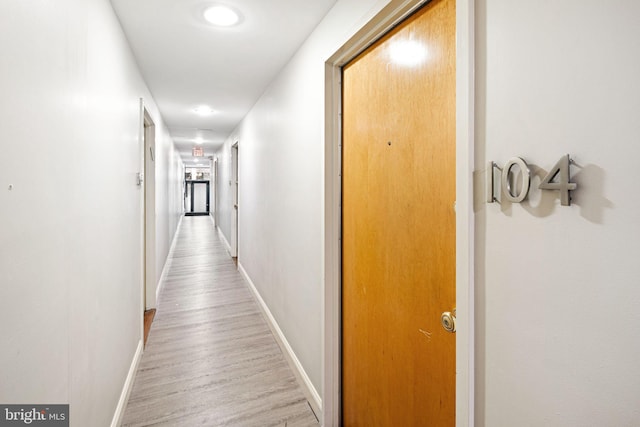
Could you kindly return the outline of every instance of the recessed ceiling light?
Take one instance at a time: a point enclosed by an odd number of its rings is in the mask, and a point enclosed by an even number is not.
[[[196,114],[205,116],[207,115],[211,115],[215,113],[215,110],[207,106],[203,105],[198,107],[193,110]]]
[[[227,27],[232,26],[239,22],[240,17],[237,12],[226,6],[217,5],[209,8],[205,10],[204,14],[204,18],[210,23],[214,25],[219,26]]]
[[[198,139],[197,137],[194,141],[195,143],[200,145],[201,144],[204,142],[203,138],[198,137]]]

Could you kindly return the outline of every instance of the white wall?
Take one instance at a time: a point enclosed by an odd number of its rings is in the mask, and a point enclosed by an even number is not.
[[[240,125],[227,140],[219,153],[219,225],[229,242],[231,234],[231,145],[239,140],[239,229],[239,262],[254,283],[318,393],[322,394],[323,293],[324,131],[325,61],[388,2],[371,0],[339,0],[284,69],[279,74]]]
[[[0,347],[0,401],[4,403],[70,403],[72,426],[110,424],[141,334],[141,191],[135,181],[141,163],[139,98],[143,96],[157,127],[157,161],[174,168],[158,178],[158,263],[161,267],[181,210],[174,187],[179,160],[136,65],[108,0],[62,0],[36,3],[17,0],[0,1],[0,153],[0,335],[4,338]],[[20,173],[25,164],[44,173],[33,178]]]
[[[519,205],[477,204],[476,291],[477,336],[476,414],[477,426],[640,426],[640,310],[640,192],[636,191],[640,175],[637,163],[640,153],[640,3],[628,0],[540,2],[485,0],[476,2],[477,47],[476,146],[478,178],[490,159],[502,164],[517,154],[547,172],[563,154],[570,153],[579,166],[571,167],[578,186],[572,207],[559,207],[558,193],[536,190],[540,175],[533,181],[530,201]]]
[[[156,130],[156,189],[155,193],[156,201],[156,274],[155,282],[157,287],[161,278],[161,274],[164,267],[183,208],[184,180],[184,170],[182,161],[167,128],[163,124],[160,131]],[[156,113],[156,117],[162,118]]]
[[[476,1],[476,200],[476,422],[478,426],[566,426],[639,425],[640,411],[636,398],[640,395],[640,312],[634,308],[640,303],[640,220],[640,194],[634,188],[640,174],[634,164],[640,153],[640,28],[636,23],[640,10],[638,2],[615,0],[608,3],[572,0],[550,3],[498,0]],[[240,263],[252,279],[318,391],[321,372],[323,117],[324,61],[385,2],[340,1],[267,90],[220,152],[220,227],[230,239],[230,144],[240,140]],[[524,156],[536,171],[529,200],[519,205],[484,204],[483,172],[489,159],[503,164],[512,156]],[[571,167],[578,187],[571,207],[560,207],[557,192],[536,190],[541,177],[566,152],[579,164]]]
[[[216,208],[218,210],[217,227],[222,233],[226,241],[227,250],[230,250],[230,245],[232,233],[233,197],[233,187],[231,182],[232,178],[232,169],[231,146],[235,141],[229,137],[222,147],[216,154],[218,161],[218,180],[216,184],[218,189],[218,198]]]

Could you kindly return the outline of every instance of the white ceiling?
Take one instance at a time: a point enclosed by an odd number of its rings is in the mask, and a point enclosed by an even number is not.
[[[144,76],[185,164],[194,164],[191,149],[196,145],[194,140],[199,137],[204,140],[205,157],[212,155],[247,113],[273,79],[332,6],[336,0],[196,0],[111,0]],[[230,28],[216,28],[206,22],[202,16],[203,11],[212,4],[225,4],[240,12],[242,22]],[[212,116],[199,116],[192,110],[201,105],[207,105],[217,111]]]

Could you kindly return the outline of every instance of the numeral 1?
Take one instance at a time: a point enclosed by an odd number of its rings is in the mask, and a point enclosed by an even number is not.
[[[570,158],[568,154],[560,159],[551,169],[547,175],[543,179],[538,188],[544,190],[556,190],[560,191],[561,206],[569,206],[571,201],[570,195],[569,191],[577,189],[577,184],[570,182]]]

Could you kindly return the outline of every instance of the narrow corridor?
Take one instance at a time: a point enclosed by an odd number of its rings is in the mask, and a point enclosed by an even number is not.
[[[176,246],[168,261],[168,272],[146,348],[138,369],[134,385],[124,416],[123,426],[195,426],[317,426],[318,423],[247,286],[219,239],[209,217],[184,217],[178,232]]]

